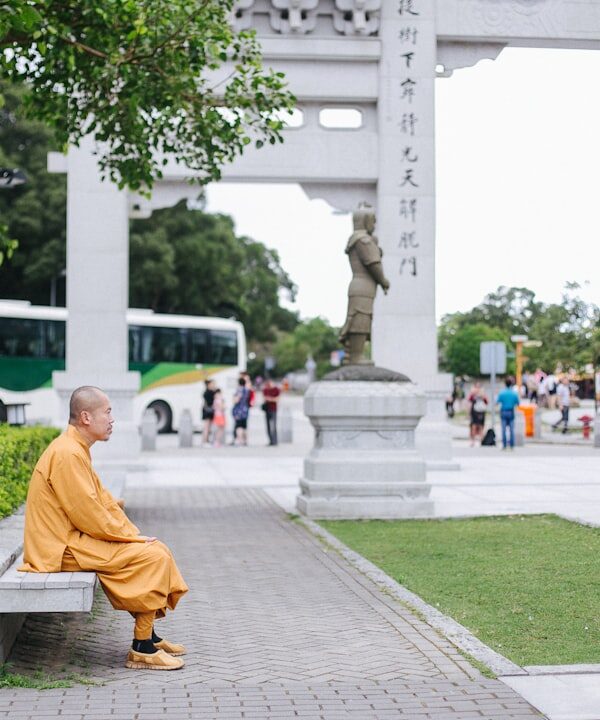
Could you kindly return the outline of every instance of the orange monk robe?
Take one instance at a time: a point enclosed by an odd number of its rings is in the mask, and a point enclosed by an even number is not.
[[[127,517],[114,498],[104,487],[92,467],[89,449],[84,439],[74,426],[69,425],[67,430],[50,444],[40,458],[34,470],[28,492],[25,516],[24,563],[20,570],[32,572],[56,572],[61,570],[65,551],[72,556],[82,570],[96,572],[106,594],[114,608],[135,613],[155,611],[158,618],[164,616],[167,608],[174,609],[179,599],[188,589],[168,548],[159,541],[148,543],[139,537],[139,530]]]

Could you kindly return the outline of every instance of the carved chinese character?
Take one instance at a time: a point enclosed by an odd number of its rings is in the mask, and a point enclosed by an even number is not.
[[[402,198],[400,201],[400,217],[401,217],[412,222],[416,222],[417,206],[417,199],[410,199]]]
[[[402,158],[402,162],[408,161],[406,162],[414,163],[418,161],[418,155],[414,154],[411,146],[408,146],[403,149]]]
[[[400,15],[410,15],[417,16],[421,13],[415,10],[415,0],[399,0],[398,11]]]
[[[408,44],[417,45],[417,40],[418,32],[417,28],[411,27],[403,27],[399,32],[398,38],[402,44]]]
[[[414,181],[413,176],[414,171],[411,167],[405,170],[405,175],[402,182],[401,181],[400,188],[408,184],[409,184],[416,188],[420,186]]]
[[[402,93],[402,99],[408,99],[408,102],[411,103],[415,95],[415,90],[417,82],[411,79],[412,78],[408,78],[401,83]]]
[[[414,256],[402,258],[400,266],[400,275],[404,274],[404,271],[413,276],[417,276],[417,258]]]
[[[414,113],[404,113],[399,123],[400,128],[403,133],[409,134],[414,137],[415,131],[415,127],[418,120]]]
[[[413,52],[408,52],[401,55],[401,57],[405,59],[407,69],[411,67],[411,63],[414,57],[415,53]]]
[[[409,232],[402,232],[399,242],[399,247],[403,249],[418,248],[419,244],[416,238],[416,231],[411,231]]]

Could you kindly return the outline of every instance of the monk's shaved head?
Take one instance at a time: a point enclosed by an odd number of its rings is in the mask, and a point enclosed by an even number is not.
[[[69,422],[74,423],[79,422],[81,411],[93,412],[106,401],[107,397],[105,393],[99,388],[94,386],[83,386],[76,389],[72,394],[70,400],[69,412],[70,412]]]

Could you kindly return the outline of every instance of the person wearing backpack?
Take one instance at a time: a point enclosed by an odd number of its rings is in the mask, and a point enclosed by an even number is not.
[[[478,439],[480,443],[483,437],[483,432],[485,421],[485,416],[488,404],[488,399],[484,391],[479,382],[476,382],[468,398],[470,413],[470,438],[472,447]]]
[[[238,381],[238,388],[235,394],[233,403],[232,414],[234,421],[234,435],[233,444],[237,446],[247,446],[247,422],[249,413],[250,401],[250,391],[247,387],[245,378],[240,377]]]
[[[513,386],[514,382],[512,377],[507,377],[505,381],[506,387],[499,393],[496,401],[500,406],[500,414],[502,433],[502,440],[503,450],[507,449],[508,444],[511,450],[514,449],[514,431],[515,409],[520,403],[519,395]],[[507,440],[507,434],[510,435],[510,440]]]

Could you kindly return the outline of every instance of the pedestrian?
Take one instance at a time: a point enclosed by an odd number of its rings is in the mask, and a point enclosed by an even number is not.
[[[485,416],[488,404],[488,399],[480,383],[476,381],[468,397],[469,408],[470,412],[470,439],[472,447],[478,439],[481,443],[483,432],[485,421]]]
[[[538,398],[539,383],[536,379],[535,375],[529,373],[527,381],[527,391],[526,396],[529,400],[529,401],[537,404]]]
[[[245,385],[249,392],[249,398],[248,403],[250,408],[254,406],[255,402],[255,395],[256,397],[255,389],[249,374],[247,371],[242,371],[240,374],[240,378],[244,380]]]
[[[188,590],[169,549],[154,537],[144,536],[127,517],[116,500],[104,487],[92,466],[90,448],[98,441],[106,441],[110,438],[114,421],[109,399],[103,391],[93,386],[84,386],[75,390],[70,399],[69,428],[48,446],[36,464],[29,487],[25,513],[24,562],[19,571],[46,573],[89,571],[96,572],[106,596],[115,609],[129,612],[135,619],[133,642],[125,666],[132,669],[173,670],[181,668],[185,663],[178,656],[185,654],[185,647],[160,638],[155,632],[154,621],[165,616],[167,609],[174,610],[179,600]],[[106,623],[102,642],[109,643],[110,623]]]
[[[561,378],[557,388],[556,395],[559,409],[561,413],[561,418],[556,423],[552,425],[552,430],[557,430],[559,425],[563,423],[562,433],[565,434],[568,432],[568,425],[571,400],[570,389],[570,385],[568,377],[566,375]]]
[[[277,412],[280,393],[280,389],[273,383],[271,379],[265,379],[262,391],[263,397],[263,403],[262,408],[265,413],[266,425],[270,446],[275,446],[278,444],[277,439]]]
[[[507,377],[505,381],[505,388],[499,393],[496,401],[500,406],[500,413],[503,451],[509,446],[511,450],[514,449],[514,431],[515,409],[520,404],[520,399],[518,393],[514,387],[514,381],[512,377]],[[511,437],[507,440],[507,433]]]
[[[211,429],[214,416],[214,410],[213,405],[215,393],[215,386],[214,381],[208,379],[205,383],[205,390],[203,394],[202,421],[203,419],[203,434],[202,439],[203,445],[208,446],[209,442]]]
[[[548,402],[547,398],[546,377],[542,376],[539,381],[538,385],[537,394],[537,402],[540,407],[547,407]]]
[[[241,376],[238,381],[238,388],[235,394],[233,404],[232,413],[234,420],[234,433],[233,444],[237,446],[247,446],[247,424],[250,406],[250,391],[247,386],[247,382],[245,377]]]
[[[550,372],[546,378],[546,389],[548,400],[548,407],[553,410],[556,407],[557,379],[554,373]]]
[[[521,384],[521,388],[514,388],[519,392],[520,396],[524,398],[528,398],[530,375],[526,370],[522,376]]]
[[[215,428],[213,443],[214,447],[220,447],[223,443],[226,423],[225,418],[225,404],[221,390],[216,387],[213,402],[214,415],[212,421]]]
[[[463,405],[462,405],[465,394],[464,388],[465,384],[465,380],[463,376],[458,376],[455,380],[453,394],[455,400],[459,411],[463,410]]]

